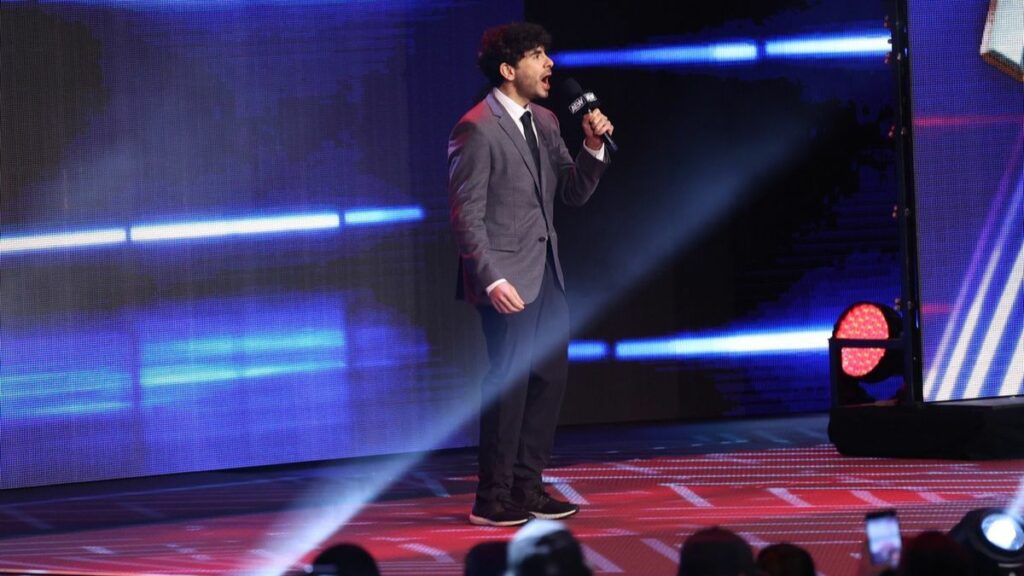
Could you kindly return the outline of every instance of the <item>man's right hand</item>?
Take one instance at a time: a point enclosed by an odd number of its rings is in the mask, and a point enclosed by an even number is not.
[[[506,314],[510,314],[520,312],[525,309],[525,304],[515,288],[507,281],[499,284],[493,288],[489,294],[489,297],[494,308],[501,313]]]

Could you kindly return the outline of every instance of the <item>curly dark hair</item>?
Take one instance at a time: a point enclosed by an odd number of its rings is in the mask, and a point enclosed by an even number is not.
[[[549,49],[551,44],[551,35],[540,25],[523,22],[517,22],[494,27],[485,31],[482,37],[478,57],[478,65],[480,69],[494,87],[500,86],[505,80],[500,73],[500,66],[503,62],[514,66],[529,51],[540,46]]]

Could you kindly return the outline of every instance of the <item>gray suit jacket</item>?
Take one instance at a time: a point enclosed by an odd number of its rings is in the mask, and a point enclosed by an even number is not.
[[[551,242],[557,279],[564,290],[564,281],[558,255],[558,239],[552,223],[555,196],[571,206],[582,206],[593,193],[609,159],[607,149],[604,163],[581,149],[574,162],[561,136],[557,117],[549,110],[532,103],[527,107],[532,111],[538,136],[541,162],[539,175],[525,138],[513,119],[491,93],[467,112],[452,130],[448,147],[450,219],[460,254],[460,277],[456,295],[474,304],[490,304],[485,288],[502,277],[516,288],[525,303],[530,303],[538,297],[544,272],[547,241]]]

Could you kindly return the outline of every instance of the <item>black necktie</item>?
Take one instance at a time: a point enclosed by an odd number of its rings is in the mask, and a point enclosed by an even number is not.
[[[532,153],[537,171],[538,175],[540,174],[540,153],[537,139],[533,127],[531,113],[527,110],[520,118],[522,124],[524,128],[524,134],[528,145]]]

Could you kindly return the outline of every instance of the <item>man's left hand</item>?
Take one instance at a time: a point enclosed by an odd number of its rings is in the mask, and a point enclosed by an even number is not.
[[[601,137],[605,134],[613,135],[614,127],[608,118],[598,109],[595,109],[583,116],[582,125],[585,135],[585,145],[590,149],[595,151],[600,150],[603,145],[603,141]]]

